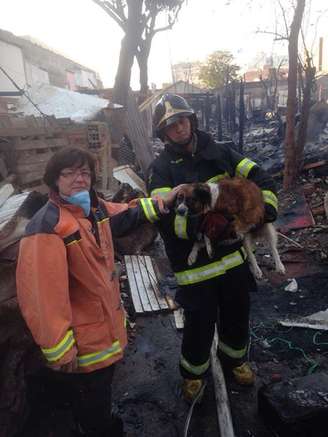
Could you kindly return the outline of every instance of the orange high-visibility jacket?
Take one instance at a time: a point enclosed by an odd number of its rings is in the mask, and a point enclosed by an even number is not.
[[[24,318],[36,342],[40,347],[47,361],[59,366],[70,362],[76,351],[78,359],[78,372],[88,372],[105,367],[121,359],[127,342],[125,323],[125,313],[121,303],[118,278],[115,272],[111,226],[118,236],[145,221],[152,222],[159,219],[157,203],[151,199],[142,199],[132,207],[126,204],[117,204],[103,201],[94,197],[93,222],[84,216],[83,210],[78,206],[62,202],[58,195],[52,194],[47,204],[32,218],[26,229],[26,234],[21,241],[16,276],[18,301]]]

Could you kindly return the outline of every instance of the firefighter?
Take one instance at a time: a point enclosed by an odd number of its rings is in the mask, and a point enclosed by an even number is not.
[[[91,437],[124,435],[122,421],[111,414],[111,386],[115,364],[122,359],[127,340],[125,325],[125,313],[120,298],[118,275],[115,270],[112,236],[120,236],[144,222],[154,222],[163,216],[169,203],[146,198],[134,201],[130,204],[117,204],[101,200],[93,189],[96,181],[95,162],[93,156],[84,150],[76,148],[66,148],[54,155],[47,164],[44,180],[50,189],[49,201],[30,221],[20,245],[17,269],[17,292],[20,308],[35,341],[39,345],[48,368],[47,378],[57,393],[69,393],[69,398],[80,435]]]
[[[217,352],[226,374],[231,376],[238,384],[249,386],[254,385],[255,375],[248,362],[249,332],[249,291],[256,289],[256,283],[250,271],[241,242],[236,240],[233,244],[217,245],[213,258],[209,259],[205,249],[199,253],[196,263],[191,266],[186,262],[195,240],[195,217],[181,217],[172,211],[158,225],[173,270],[178,284],[176,300],[184,309],[185,322],[179,366],[183,378],[182,393],[187,401],[192,401],[199,392],[210,364],[210,352],[216,322],[218,326],[219,343]],[[181,96],[165,93],[156,105],[153,120],[156,135],[164,142],[165,148],[149,167],[148,188],[151,195],[159,195],[164,198],[179,184],[199,182],[219,182],[222,178],[240,176],[251,179],[261,188],[265,204],[265,220],[272,223],[277,217],[277,199],[272,179],[254,162],[236,152],[231,142],[217,142],[207,133],[198,129],[195,112]]]

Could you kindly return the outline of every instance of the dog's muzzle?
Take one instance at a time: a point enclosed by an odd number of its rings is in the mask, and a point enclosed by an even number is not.
[[[176,209],[176,213],[181,216],[186,216],[188,213],[188,208],[186,204],[182,203],[178,205]]]

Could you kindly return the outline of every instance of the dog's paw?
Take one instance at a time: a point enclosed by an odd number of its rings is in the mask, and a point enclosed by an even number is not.
[[[259,266],[257,266],[253,267],[253,273],[256,279],[259,280],[263,278],[263,273]]]
[[[193,265],[196,261],[197,257],[197,253],[195,253],[191,252],[188,257],[188,260],[187,261],[189,266]]]
[[[282,262],[278,262],[276,265],[275,269],[276,271],[277,272],[281,274],[285,274],[286,273],[286,269],[284,265],[283,266]]]

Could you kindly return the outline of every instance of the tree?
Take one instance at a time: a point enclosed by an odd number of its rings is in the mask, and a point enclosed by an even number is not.
[[[216,51],[207,58],[206,64],[201,67],[200,74],[200,78],[208,88],[214,89],[219,88],[226,86],[236,80],[238,76],[239,66],[233,63],[233,56],[230,52],[224,51]]]
[[[297,3],[288,39],[289,66],[288,81],[287,115],[286,120],[285,153],[284,177],[283,182],[284,189],[291,189],[295,184],[299,169],[296,164],[300,162],[300,159],[297,155],[297,147],[295,137],[295,118],[297,106],[297,79],[298,57],[298,41],[305,5],[305,0],[297,0]]]
[[[114,97],[115,102],[120,103],[126,106],[131,76],[131,71],[135,57],[137,59],[140,71],[140,80],[141,92],[146,96],[148,88],[148,61],[152,40],[156,33],[172,28],[177,19],[179,11],[186,0],[92,0],[98,5],[120,26],[124,33],[121,45],[120,58],[114,85]],[[167,24],[161,27],[155,28],[157,18],[162,13],[166,13]]]
[[[137,50],[136,57],[139,66],[140,74],[140,92],[141,96],[140,100],[142,101],[147,97],[148,91],[148,62],[152,40],[156,33],[171,29],[177,20],[181,8],[185,0],[159,0],[155,1],[151,0],[145,0],[145,9],[143,14],[144,28]],[[161,27],[155,28],[156,20],[160,13],[166,13],[167,24]]]

